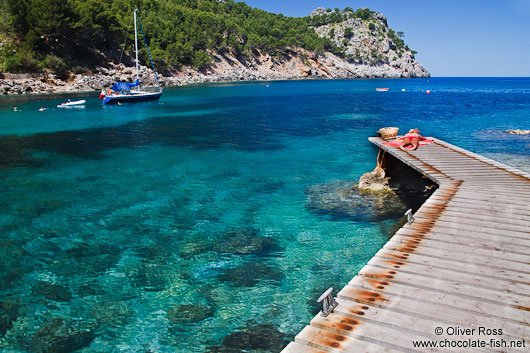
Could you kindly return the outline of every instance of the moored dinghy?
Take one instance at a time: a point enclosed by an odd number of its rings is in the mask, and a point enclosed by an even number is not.
[[[61,108],[76,107],[83,107],[86,102],[86,100],[70,101],[69,99],[67,102],[57,105],[57,108]]]

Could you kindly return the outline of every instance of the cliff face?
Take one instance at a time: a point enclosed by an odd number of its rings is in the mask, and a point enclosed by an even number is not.
[[[314,52],[299,48],[286,49],[273,55],[264,53],[255,49],[251,53],[244,55],[235,51],[209,51],[213,61],[207,68],[200,70],[184,67],[160,77],[163,86],[173,86],[191,83],[266,80],[278,80],[324,78],[328,79],[345,78],[403,78],[430,77],[429,73],[414,57],[414,52],[408,48],[400,37],[387,27],[386,17],[381,14],[372,12],[364,19],[352,16],[344,12],[332,11],[340,21],[320,21],[331,13],[322,8],[318,8],[310,15],[315,21],[314,30],[319,36],[328,38],[346,54],[339,56],[329,51]],[[0,94],[42,93],[97,90],[110,87],[114,81],[134,81],[135,73],[132,67],[110,63],[103,67],[97,67],[93,74],[71,74],[65,81],[52,74],[42,75],[6,75],[0,82]],[[140,75],[144,85],[156,84],[152,70],[142,66]]]
[[[388,77],[397,78],[430,77],[429,72],[415,59],[413,51],[406,46],[400,36],[388,27],[386,17],[379,13],[373,12],[368,19],[350,18],[342,22],[319,25],[314,27],[319,36],[329,38],[339,47],[344,48],[348,63],[362,66],[362,71],[367,72],[372,77]],[[319,8],[312,12],[311,17],[320,16],[327,14],[325,9]]]
[[[320,78],[415,78],[431,77],[429,73],[415,58],[414,54],[397,34],[388,27],[386,17],[380,13],[370,12],[366,19],[357,18],[344,11],[334,13],[346,20],[339,22],[315,25],[314,30],[321,37],[330,39],[338,47],[344,49],[345,57],[340,57],[328,51],[319,53],[311,52],[301,48],[292,48],[274,56],[254,50],[251,55],[238,55],[232,52],[226,53],[210,53],[214,59],[212,65],[202,72],[188,69],[178,73],[173,77],[165,79],[168,84],[179,84],[187,82],[270,80]],[[319,18],[331,14],[323,8],[319,8],[311,13],[310,18]]]
[[[224,81],[319,78],[415,78],[430,77],[429,72],[415,59],[414,54],[397,34],[388,27],[386,17],[379,13],[369,11],[366,19],[357,18],[351,13],[334,11],[330,13],[323,8],[319,8],[311,13],[310,17],[319,19],[323,16],[338,15],[343,21],[330,23],[316,24],[313,29],[320,37],[328,38],[338,47],[344,50],[345,56],[340,57],[328,51],[321,53],[310,52],[300,48],[293,48],[275,56],[264,54],[256,50],[250,56],[239,56],[228,53],[213,53],[214,63],[203,73],[197,72],[190,76],[197,77],[203,77],[203,80]]]

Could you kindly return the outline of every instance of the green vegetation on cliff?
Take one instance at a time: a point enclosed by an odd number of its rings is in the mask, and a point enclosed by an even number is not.
[[[211,59],[208,53],[212,50],[222,51],[231,50],[244,54],[256,49],[272,54],[290,47],[300,47],[313,51],[326,51],[341,52],[327,39],[318,37],[312,28],[310,17],[292,18],[249,7],[244,2],[208,0],[0,0],[0,70],[5,71],[36,71],[45,67],[59,74],[71,69],[78,70],[119,57],[128,28],[129,34],[127,50],[131,50],[132,38],[132,10],[137,7],[155,64],[163,69],[177,67],[184,65],[200,68],[209,64]],[[147,63],[147,53],[144,48],[141,53],[141,60]]]
[[[397,33],[388,28],[384,16],[366,8],[355,10],[347,6],[344,11],[318,8],[310,16],[299,18],[289,17],[264,11],[232,0],[0,0],[0,72],[36,72],[44,69],[65,77],[70,71],[80,73],[110,61],[118,61],[125,41],[125,52],[132,55],[133,35],[132,11],[137,8],[155,64],[159,70],[177,69],[183,66],[201,69],[212,63],[212,53],[222,54],[229,51],[237,57],[255,54],[256,49],[265,54],[277,55],[291,49],[303,48],[315,53],[332,52],[350,60],[353,55],[361,60],[359,48],[351,49],[351,38],[360,35],[358,28],[366,28],[371,31],[362,38],[376,37],[380,43],[386,36],[391,42],[391,46],[397,48],[396,55],[401,56],[402,51],[410,49],[404,44],[402,31]],[[383,55],[373,46],[367,49],[365,62],[374,63],[383,62]],[[140,60],[144,65],[149,62],[145,46],[140,46]],[[322,27],[330,27],[328,32],[318,31]],[[130,62],[130,58],[126,54],[124,60]],[[357,26],[356,32],[349,26]]]

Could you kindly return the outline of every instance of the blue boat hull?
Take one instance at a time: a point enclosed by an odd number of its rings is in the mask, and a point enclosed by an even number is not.
[[[129,103],[141,102],[148,101],[153,101],[157,100],[161,97],[162,93],[160,92],[158,93],[139,94],[123,95],[118,95],[114,96],[112,95],[108,95],[103,98],[103,103],[106,104]]]

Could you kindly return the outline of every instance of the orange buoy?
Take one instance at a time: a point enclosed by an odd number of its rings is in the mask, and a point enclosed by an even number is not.
[[[429,90],[427,90],[426,93],[429,94],[432,92]]]

